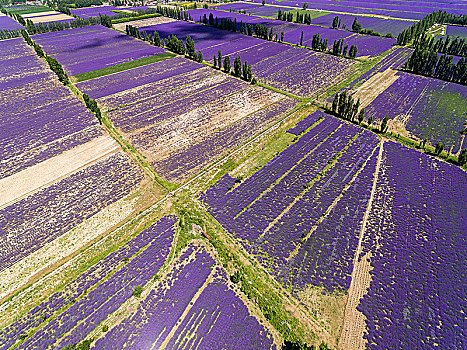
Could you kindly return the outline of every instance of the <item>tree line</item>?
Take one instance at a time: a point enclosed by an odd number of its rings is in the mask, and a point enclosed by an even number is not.
[[[173,8],[174,7],[165,7],[158,5],[155,10],[155,12],[167,17],[179,20],[183,20],[188,21],[188,20],[193,21],[193,19],[191,16],[191,14],[177,7]],[[195,8],[198,6],[194,7]]]
[[[241,57],[237,56],[234,60],[234,67],[233,73],[231,70],[231,61],[229,56],[223,57],[220,49],[216,57],[216,55],[213,56],[213,64],[214,68],[219,69],[219,70],[223,68],[224,72],[228,74],[232,73],[236,77],[240,78],[244,80],[253,84],[256,84],[256,78],[254,78],[252,74],[251,65],[245,60],[242,65]]]
[[[296,12],[296,15],[294,17],[294,12],[290,11],[282,11],[280,8],[277,15],[277,19],[283,21],[292,22],[297,23],[308,24],[308,25],[312,23],[312,18],[311,14],[307,13],[304,13]]]
[[[456,15],[439,10],[427,15],[423,19],[402,31],[397,38],[397,45],[406,45],[413,41],[416,38],[423,34],[432,26],[437,23],[440,24],[450,24],[467,25],[467,15]]]
[[[351,45],[350,50],[347,43],[344,47],[344,39],[334,40],[332,51],[332,54],[337,56],[348,57],[354,59],[355,59],[357,55],[358,49],[356,45]]]
[[[416,49],[412,54],[408,60],[405,67],[406,70],[414,73],[436,78],[465,85],[467,85],[467,58],[462,58],[456,63],[453,62],[453,57],[445,54],[440,55],[435,51]]]
[[[186,44],[181,40],[176,37],[176,35],[169,35],[165,40],[160,38],[159,33],[155,30],[153,34],[149,34],[144,30],[141,34],[137,27],[130,25],[126,25],[126,34],[142,40],[146,41],[155,46],[164,47],[169,50],[180,55],[184,55],[188,58],[200,63],[204,61],[201,51],[198,51],[196,54],[195,44],[192,38],[189,35],[186,40]]]
[[[415,49],[427,51],[433,51],[446,54],[451,55],[466,57],[467,55],[467,39],[459,38],[453,38],[448,36],[443,39],[436,39],[433,37],[429,37],[423,34],[414,40],[414,44]]]

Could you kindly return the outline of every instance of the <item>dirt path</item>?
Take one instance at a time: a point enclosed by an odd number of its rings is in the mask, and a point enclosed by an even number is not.
[[[366,81],[360,86],[357,89],[353,94],[353,98],[356,99],[360,98],[360,107],[366,107],[378,96],[391,85],[400,77],[395,75],[398,71],[389,68],[383,72],[379,72]]]
[[[0,209],[7,206],[16,201],[62,179],[105,156],[118,152],[120,148],[118,144],[109,136],[105,135],[79,146],[73,148],[59,155],[21,171],[6,178],[0,180]]]
[[[339,349],[365,349],[366,341],[363,337],[366,326],[365,321],[365,316],[357,310],[360,300],[366,293],[370,286],[371,278],[370,273],[371,267],[370,263],[371,253],[369,252],[360,260],[358,259],[362,250],[362,242],[366,228],[370,211],[371,211],[376,189],[382,158],[384,143],[382,139],[379,152],[372,189],[366,212],[364,216],[358,244],[354,259],[354,268],[352,272],[351,284],[349,289],[347,302],[345,310],[341,336],[339,342]]]

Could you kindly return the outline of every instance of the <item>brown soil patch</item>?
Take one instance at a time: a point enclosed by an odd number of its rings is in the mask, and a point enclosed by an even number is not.
[[[115,24],[112,24],[114,28],[121,31],[125,31],[126,27],[126,25],[130,24],[135,27],[139,28],[140,27],[150,26],[160,24],[168,23],[176,21],[176,20],[171,18],[160,16],[161,17],[156,17],[137,20],[134,21]]]
[[[365,107],[370,104],[373,100],[385,90],[399,78],[399,76],[396,76],[397,71],[389,68],[383,72],[379,72],[366,81],[360,86],[357,89],[353,94],[353,98],[356,100],[360,98],[361,107]]]
[[[74,18],[65,14],[57,14],[59,15],[54,15],[38,17],[34,17],[30,18],[31,20],[34,24],[41,23],[56,21],[65,20],[71,19],[72,21]]]

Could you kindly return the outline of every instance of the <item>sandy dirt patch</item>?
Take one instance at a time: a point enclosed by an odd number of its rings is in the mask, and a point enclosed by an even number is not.
[[[366,318],[364,314],[357,310],[360,301],[369,290],[371,281],[371,252],[367,252],[363,257],[359,258],[362,252],[362,243],[366,230],[375,195],[383,156],[384,140],[380,145],[379,154],[374,176],[372,190],[366,211],[364,216],[358,244],[355,254],[354,261],[354,267],[345,310],[341,336],[339,340],[339,349],[347,350],[345,349],[365,350],[367,341],[363,338],[366,328]]]
[[[20,172],[0,180],[0,209],[18,200],[26,195],[31,194],[46,186],[47,186],[92,163],[103,157],[116,152],[119,150],[119,145],[109,135],[105,135],[67,151],[57,156],[35,165]]]
[[[51,10],[53,11],[37,12],[36,12],[24,14],[20,15],[24,18],[39,17],[37,16],[41,17],[49,15],[58,15],[62,13],[55,11]]]
[[[52,15],[48,16],[36,17],[30,18],[31,20],[34,24],[41,23],[57,21],[64,20],[74,20],[74,18],[65,14],[59,14],[57,15]]]
[[[160,24],[168,23],[176,21],[177,20],[173,19],[167,17],[159,16],[161,17],[156,17],[137,20],[134,21],[115,24],[113,24],[113,27],[118,30],[125,31],[126,25],[130,24],[135,27],[139,28],[140,27],[150,26]]]
[[[365,107],[368,105],[378,96],[391,85],[400,77],[395,74],[399,71],[388,69],[383,72],[379,72],[363,83],[353,94],[353,98],[356,100],[360,98],[360,107]]]

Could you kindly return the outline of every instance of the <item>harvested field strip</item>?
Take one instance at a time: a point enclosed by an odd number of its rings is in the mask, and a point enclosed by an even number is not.
[[[102,136],[87,143],[75,147],[59,155],[28,168],[20,172],[6,178],[0,179],[0,209],[20,199],[26,195],[29,195],[85,167],[98,160],[118,151],[120,146],[109,136]]]
[[[172,53],[163,53],[131,61],[92,71],[79,74],[74,76],[77,82],[85,81],[103,76],[120,72],[126,70],[143,66],[149,64],[161,61],[175,57],[176,55]]]

